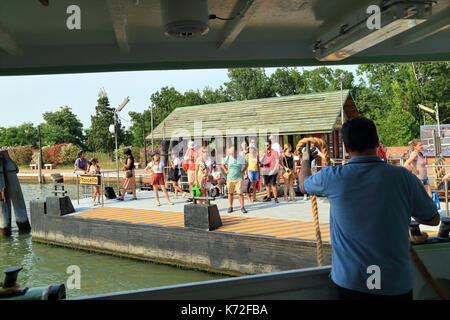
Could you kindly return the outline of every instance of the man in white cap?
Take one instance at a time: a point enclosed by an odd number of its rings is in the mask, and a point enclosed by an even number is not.
[[[191,193],[191,191],[194,186],[195,180],[195,167],[196,161],[198,157],[198,153],[195,149],[195,145],[194,141],[190,140],[188,144],[188,149],[184,157],[184,161],[187,165],[188,169],[186,173],[187,173],[189,186],[189,190]],[[187,202],[193,201],[189,199],[188,198]]]

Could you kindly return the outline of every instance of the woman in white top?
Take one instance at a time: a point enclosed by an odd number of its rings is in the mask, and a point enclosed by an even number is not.
[[[211,180],[211,160],[207,153],[207,147],[203,146],[201,149],[200,154],[196,162],[195,183],[201,192],[200,197],[206,197],[208,191],[211,187],[210,178]],[[199,204],[206,204],[206,200],[199,200]]]
[[[98,166],[98,162],[96,158],[91,158],[91,160],[87,163],[89,164],[89,168],[88,170],[89,174],[99,174],[100,172],[100,167]],[[94,186],[93,187],[94,192],[93,195],[93,201],[95,207],[97,204],[100,205],[100,186],[98,185]],[[98,202],[96,205],[96,197]]]
[[[145,173],[151,174],[151,184],[152,184],[156,200],[156,206],[160,206],[158,190],[158,186],[160,186],[167,200],[169,205],[174,205],[170,200],[167,190],[165,186],[164,167],[164,162],[161,160],[158,152],[154,151],[151,155],[152,160],[145,169]],[[150,168],[150,173],[149,171]]]
[[[169,180],[171,181],[174,191],[174,199],[177,199],[178,192],[182,193],[184,198],[186,194],[178,185],[178,182],[181,176],[181,161],[174,152],[171,155],[172,158],[169,164],[171,166],[169,176]]]
[[[411,152],[407,161],[405,162],[404,167],[411,171],[420,179],[424,186],[431,199],[432,197],[432,193],[427,174],[426,164],[426,160],[423,156],[422,152],[423,148],[423,145],[420,139],[415,139],[411,141]]]

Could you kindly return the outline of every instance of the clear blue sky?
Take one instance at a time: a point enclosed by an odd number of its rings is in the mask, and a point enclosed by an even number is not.
[[[35,125],[43,123],[42,113],[49,111],[58,111],[60,106],[69,106],[83,124],[86,130],[90,125],[90,116],[94,113],[100,87],[104,87],[107,93],[112,107],[118,106],[127,95],[131,100],[120,114],[122,118],[129,120],[128,111],[143,112],[150,104],[150,96],[164,86],[171,86],[183,93],[190,89],[202,91],[204,87],[208,86],[215,89],[228,80],[227,69],[197,70],[145,71],[98,73],[53,75],[27,76],[12,76],[0,77],[1,110],[4,116],[0,116],[0,127],[16,126],[26,122],[31,122]],[[355,73],[357,65],[332,67],[354,72],[356,83],[358,80]],[[266,74],[270,75],[277,68],[266,68]],[[128,128],[129,123],[121,122]],[[304,68],[311,71],[314,67]]]

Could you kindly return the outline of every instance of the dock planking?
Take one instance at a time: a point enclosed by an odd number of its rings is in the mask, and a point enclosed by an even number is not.
[[[273,237],[283,239],[291,238],[301,240],[315,240],[314,222],[297,221],[271,218],[241,217],[221,215],[223,225],[217,229],[210,232],[227,232],[252,235]],[[184,213],[176,212],[153,210],[109,207],[100,207],[74,214],[75,217],[90,219],[108,220],[113,221],[155,225],[166,227],[184,227]],[[320,223],[322,241],[326,242],[330,242],[330,237],[329,224],[325,223]]]

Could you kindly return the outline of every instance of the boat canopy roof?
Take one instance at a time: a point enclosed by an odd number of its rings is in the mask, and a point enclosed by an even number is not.
[[[368,18],[367,8],[373,4],[373,0],[316,0],[310,1],[288,0],[193,0],[187,1],[194,9],[186,11],[200,12],[194,6],[207,5],[206,23],[208,32],[201,36],[184,39],[168,36],[165,32],[173,31],[184,18],[183,12],[170,13],[170,8],[162,8],[162,2],[169,7],[185,2],[177,0],[33,0],[0,1],[0,75],[13,75],[145,70],[250,67],[311,66],[338,64],[351,64],[448,60],[450,53],[450,29],[448,25],[450,14],[448,0],[426,1],[432,7],[425,21],[392,37],[388,37],[388,30],[379,35],[384,41],[339,61],[320,61],[315,58],[313,49],[319,44],[344,34],[359,20]],[[411,1],[413,7],[421,1]],[[213,16],[230,20],[219,20]]]

